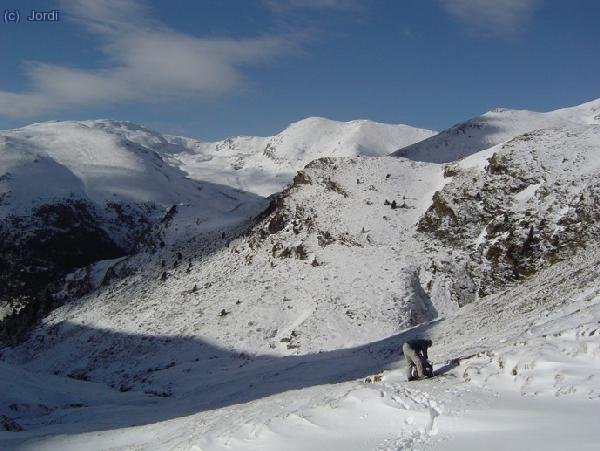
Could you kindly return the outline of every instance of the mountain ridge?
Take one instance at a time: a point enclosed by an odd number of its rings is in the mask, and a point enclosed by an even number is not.
[[[266,196],[282,190],[292,179],[295,173],[315,158],[342,156],[382,156],[388,154],[399,145],[407,145],[433,135],[434,131],[415,128],[404,124],[384,124],[366,120],[357,120],[346,122],[341,122],[319,117],[310,117],[291,124],[277,135],[264,137],[248,136],[236,136],[212,143],[206,143],[188,138],[169,136],[171,144],[188,148],[178,154],[170,152],[169,162],[189,173],[191,178],[199,180],[225,180],[232,186]]]
[[[437,163],[446,163],[458,160],[480,151],[510,140],[524,133],[568,123],[589,125],[600,122],[600,99],[596,99],[573,107],[563,108],[542,113],[526,110],[516,110],[501,108],[495,108],[479,116],[457,124],[431,137],[419,142],[394,151],[390,155]]]

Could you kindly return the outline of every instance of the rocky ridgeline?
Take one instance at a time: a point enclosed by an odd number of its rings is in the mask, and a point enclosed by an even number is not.
[[[432,196],[431,205],[418,221],[415,238],[422,242],[428,261],[415,260],[420,283],[425,293],[435,301],[440,285],[459,307],[522,281],[543,268],[570,257],[600,236],[600,168],[599,125],[564,128],[551,128],[523,134],[504,144],[494,147],[477,165],[473,159],[444,165],[444,174],[447,184]],[[345,189],[328,176],[336,173],[338,159],[322,158],[310,164],[296,175],[293,184],[273,201],[265,219],[250,236],[253,247],[267,240],[272,249],[272,257],[307,259],[315,266],[319,265],[318,247],[309,244],[311,234],[322,248],[336,242],[350,246],[369,246],[368,240],[359,241],[352,235],[325,230],[310,202],[296,202],[296,198],[305,185],[318,185],[332,197],[349,195]]]
[[[249,244],[251,248],[256,248],[268,240],[271,246],[271,253],[274,258],[296,258],[302,260],[309,259],[305,243],[311,236],[315,237],[319,246],[324,247],[336,242],[361,246],[347,234],[338,235],[334,237],[330,231],[321,229],[317,220],[318,211],[310,206],[310,202],[297,202],[294,195],[302,190],[303,185],[320,185],[320,191],[329,191],[332,196],[348,197],[348,193],[337,183],[329,177],[337,168],[336,159],[324,157],[313,161],[306,166],[304,170],[299,171],[289,186],[272,200],[270,206],[263,214],[263,220],[256,225],[249,235]],[[291,231],[297,244],[290,246],[291,240],[286,232]],[[318,266],[318,259],[315,254],[311,262],[312,266]]]

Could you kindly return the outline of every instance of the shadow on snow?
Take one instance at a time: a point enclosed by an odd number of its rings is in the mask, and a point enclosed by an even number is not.
[[[9,415],[25,428],[23,432],[0,433],[0,443],[7,438],[12,443],[34,442],[41,437],[56,434],[71,434],[143,425],[252,401],[287,391],[360,379],[381,371],[391,363],[402,359],[401,348],[404,341],[420,336],[425,336],[433,321],[379,341],[352,348],[289,356],[252,355],[224,349],[193,337],[168,337],[126,334],[69,323],[65,323],[45,329],[41,325],[36,336],[45,336],[35,345],[33,336],[28,347],[29,356],[11,349],[1,358],[10,364],[20,364],[43,380],[44,376],[40,371],[50,372],[73,383],[73,388],[94,382],[110,385],[118,399],[110,405],[99,405],[93,401],[71,408],[50,405],[45,415],[29,415],[25,412],[15,412],[5,405],[0,405],[0,415]],[[66,345],[59,337],[76,335],[76,345]],[[82,382],[73,378],[89,381]]]

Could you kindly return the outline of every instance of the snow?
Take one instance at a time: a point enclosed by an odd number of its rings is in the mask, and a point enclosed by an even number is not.
[[[90,281],[92,289],[98,288],[103,281],[106,275],[108,270],[115,265],[125,259],[125,257],[115,259],[107,260],[102,260],[97,262],[90,266]]]
[[[51,199],[62,193],[68,193],[72,190],[75,196],[87,196],[95,202],[101,203],[118,198],[127,198],[137,202],[156,201],[166,205],[175,204],[178,199],[170,195],[176,188],[169,183],[169,176],[176,174],[171,168],[165,167],[161,160],[151,155],[145,155],[141,149],[129,148],[129,142],[122,143],[113,135],[90,127],[83,123],[66,123],[33,124],[22,129],[3,133],[4,143],[2,155],[8,155],[10,164],[4,163],[0,169],[4,173],[9,172],[19,181],[19,174],[13,174],[17,171],[30,169],[36,159],[44,169],[36,172],[37,176],[44,174],[45,178],[33,177],[27,173],[23,174],[22,186],[37,191],[28,193],[37,198]],[[58,171],[70,176],[74,183],[64,186],[56,178]],[[21,185],[15,189],[18,192]],[[38,183],[31,183],[34,179]],[[188,187],[188,201],[190,191]]]
[[[515,193],[514,199],[518,202],[522,202],[520,203],[526,202],[534,197],[535,194],[542,184],[540,183],[536,183],[538,184],[533,184],[529,185],[521,191],[516,194]]]
[[[55,122],[35,124],[19,129],[1,132],[2,145],[1,149],[0,172],[11,174],[10,180],[19,186],[14,191],[26,190],[31,197],[50,199],[68,193],[72,196],[86,196],[96,203],[125,199],[141,203],[154,202],[168,206],[182,202],[190,202],[198,198],[199,185],[186,179],[183,173],[165,163],[151,147],[144,147],[137,142],[120,136],[115,124],[110,129],[104,121],[84,121],[80,122]],[[142,141],[139,132],[131,138],[148,145],[149,138]],[[42,170],[35,169],[35,164],[41,164]],[[217,200],[210,203],[217,206]],[[208,200],[211,196],[202,196]],[[152,132],[144,131],[152,136]]]
[[[168,137],[170,143],[186,149],[182,151],[169,150],[169,161],[188,173],[192,179],[224,183],[265,197],[283,189],[292,179],[295,173],[311,161],[320,157],[380,156],[388,154],[396,149],[422,140],[436,134],[433,131],[415,128],[401,124],[395,125],[378,123],[366,120],[357,120],[344,123],[316,117],[312,117],[292,124],[282,132],[272,137],[252,137],[246,136],[232,137],[220,142],[206,143],[183,137]]]
[[[129,123],[100,120],[96,121],[47,122],[0,132],[0,212],[3,218],[13,215],[28,216],[39,206],[70,201],[83,201],[92,206],[96,215],[103,220],[106,228],[117,241],[122,241],[118,235],[122,234],[110,228],[121,219],[109,206],[116,204],[124,205],[145,216],[150,223],[162,218],[167,209],[175,205],[193,205],[197,210],[199,219],[207,227],[215,227],[233,220],[242,221],[260,212],[267,204],[263,198],[222,185],[190,180],[182,171],[169,165],[154,149],[161,144],[170,145],[160,135]]]
[[[490,157],[505,158],[522,179],[519,190],[507,192],[502,213],[540,215],[552,230],[575,206],[574,201],[596,184],[600,166],[600,125],[595,122],[597,102],[552,113],[496,111],[487,115],[491,122],[508,124],[500,134],[486,129],[472,147],[489,146],[451,165],[457,175],[444,176],[445,165],[384,156],[357,156],[350,142],[340,145],[341,156],[314,161],[303,169],[303,177],[283,193],[274,212],[287,216],[280,229],[269,231],[270,218],[248,221],[250,207],[238,215],[228,215],[241,198],[200,218],[196,198],[179,204],[174,217],[154,229],[166,245],[152,252],[143,250],[120,261],[99,262],[90,270],[96,283],[109,267],[120,276],[48,314],[22,345],[1,349],[0,382],[11,388],[0,393],[0,415],[8,416],[24,428],[21,432],[0,432],[1,449],[83,450],[87,449],[304,450],[482,449],[551,449],[594,448],[599,441],[600,379],[600,250],[593,241],[568,257],[500,290],[459,308],[450,294],[461,279],[441,279],[431,261],[462,264],[472,245],[489,245],[491,240],[479,223],[468,249],[445,248],[417,231],[417,225],[439,190],[468,191],[488,174]],[[217,150],[192,141],[149,133],[134,124],[100,121],[86,124],[96,132],[139,145],[160,161],[164,158],[199,178],[203,169],[216,176],[232,162],[226,158],[208,170],[204,163],[214,161],[218,152],[241,156],[245,148],[263,149],[268,138],[234,139]],[[320,144],[330,139],[322,119],[313,119],[288,129],[291,148],[277,142],[269,159],[284,162],[268,171],[290,175],[318,150],[304,141],[315,125]],[[400,350],[403,342],[416,336],[430,336],[435,346],[429,351],[438,377],[407,383]],[[89,151],[70,161],[57,150],[48,157],[71,166],[83,194],[102,202],[101,186],[94,187],[93,171],[79,161],[99,161]],[[255,183],[249,170],[235,182],[251,191],[266,193],[280,182]],[[518,123],[526,118],[529,126],[539,119],[545,128],[521,134]],[[197,182],[184,177],[178,169],[165,166],[184,185]],[[252,151],[242,168],[256,168]],[[97,147],[122,152],[122,145]],[[395,200],[400,208],[393,209],[385,201]],[[81,128],[81,123],[58,126]],[[300,245],[307,256],[295,252]]]
[[[542,113],[524,110],[496,109],[463,123],[458,124],[434,136],[414,144],[401,148],[393,153],[394,156],[404,156],[414,160],[441,163],[450,162],[464,158],[510,140],[520,135],[537,130],[568,125],[588,125],[600,123],[600,98],[578,106]]]
[[[77,387],[84,382],[68,381],[78,394],[77,401],[93,402],[97,405],[60,410],[60,423],[49,422],[58,412],[45,413],[47,426],[20,433],[0,433],[5,446],[23,449],[199,449],[206,450],[267,449],[320,449],[381,450],[405,448],[458,450],[477,449],[484,441],[493,449],[509,446],[522,449],[568,449],[574,445],[593,448],[598,439],[596,419],[600,411],[600,392],[595,381],[600,375],[600,289],[593,265],[600,259],[600,251],[591,248],[571,262],[559,263],[521,286],[499,295],[467,306],[464,311],[356,352],[332,363],[337,374],[360,366],[365,374],[377,364],[391,368],[383,372],[381,381],[368,383],[364,377],[333,384],[306,386],[298,390],[277,390],[270,396],[258,396],[249,402],[211,409],[157,423],[113,429],[110,424],[143,423],[156,415],[157,408],[164,417],[179,416],[182,403],[203,405],[193,390],[177,400],[168,398],[154,406],[131,393],[117,393],[103,398]],[[457,366],[430,380],[406,383],[402,369],[396,369],[397,347],[408,335],[425,330],[434,340],[431,356],[440,371],[446,359],[465,356]],[[308,382],[314,374],[327,368],[330,355],[300,364],[292,361],[282,367],[293,371],[294,377]],[[0,371],[13,381],[32,380],[33,374],[14,378],[11,366],[3,364]],[[104,426],[93,432],[76,432],[94,426],[92,419],[103,419]],[[256,382],[265,385],[283,383],[272,376]],[[30,401],[31,393],[49,393],[29,387],[29,398],[14,394],[18,398]],[[50,378],[56,390],[68,383]],[[229,380],[234,389],[241,389],[240,381]],[[47,435],[54,430],[70,431],[62,435]],[[262,365],[275,365],[282,369],[275,359]],[[488,326],[473,327],[472,321]]]
[[[123,333],[133,331],[169,335],[194,336],[208,342],[245,352],[288,353],[288,345],[300,341],[302,353],[336,349],[380,339],[397,331],[399,326],[407,324],[413,298],[420,296],[416,287],[414,261],[422,249],[412,238],[415,223],[427,208],[433,193],[441,188],[446,181],[439,166],[386,157],[382,158],[350,158],[337,161],[335,169],[327,165],[304,170],[315,183],[303,186],[289,199],[291,212],[302,208],[314,220],[316,232],[297,233],[290,227],[283,230],[280,240],[290,246],[303,245],[310,257],[304,260],[293,258],[273,258],[272,249],[276,242],[267,242],[255,251],[248,237],[240,239],[237,246],[227,246],[230,238],[207,240],[218,247],[215,251],[205,252],[206,241],[180,242],[197,230],[194,209],[181,209],[169,230],[178,229],[173,237],[163,239],[170,250],[183,252],[183,264],[172,269],[173,256],[168,252],[150,257],[146,255],[135,256],[121,264],[140,269],[125,285],[104,288],[78,303],[71,303],[53,313],[48,319],[50,325],[75,316],[79,322]],[[319,180],[329,178],[333,169],[336,184],[349,193],[348,198],[326,188]],[[62,355],[49,354],[48,359],[58,369],[68,364]],[[407,208],[392,209],[383,203],[387,199],[402,203],[405,195]],[[318,237],[327,232],[336,242],[322,247]],[[163,282],[159,276],[165,269],[159,263],[166,259],[169,278]],[[93,351],[84,347],[78,351],[82,361]],[[286,342],[293,330],[299,335],[290,343]],[[188,273],[185,262],[191,258],[194,264]],[[315,256],[322,266],[315,268],[311,264]],[[219,314],[222,309],[233,313],[223,318]],[[197,293],[189,293],[195,284],[199,288]],[[377,320],[377,327],[371,327],[370,322]],[[357,185],[356,178],[365,181]],[[143,291],[145,301],[139,301]]]

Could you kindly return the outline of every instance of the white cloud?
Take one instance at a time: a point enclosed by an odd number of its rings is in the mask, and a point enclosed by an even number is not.
[[[142,4],[136,0],[65,0],[63,9],[89,32],[99,36],[102,43],[101,51],[107,56],[108,66],[97,70],[87,70],[58,65],[30,62],[24,67],[31,84],[31,91],[22,93],[0,91],[0,115],[15,117],[34,116],[69,107],[80,106],[107,105],[133,101],[152,102],[181,98],[213,96],[231,92],[242,85],[241,65],[263,62],[286,52],[292,44],[282,37],[266,36],[247,39],[217,39],[201,38],[179,33],[154,20]]]
[[[358,0],[263,0],[266,5],[276,12],[283,12],[295,9],[310,9],[317,10],[321,9],[340,10],[356,10],[359,6]]]
[[[450,14],[458,18],[468,25],[472,30],[489,35],[512,37],[517,36],[530,18],[536,5],[539,0],[441,0],[444,7]]]

